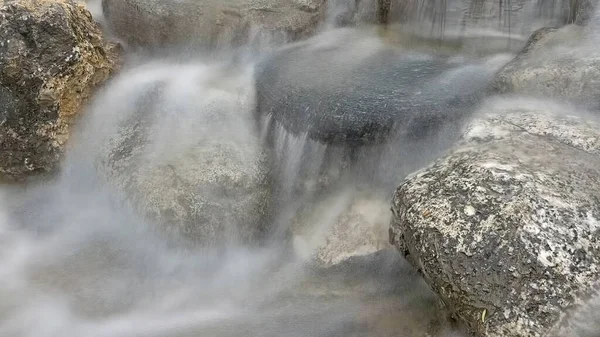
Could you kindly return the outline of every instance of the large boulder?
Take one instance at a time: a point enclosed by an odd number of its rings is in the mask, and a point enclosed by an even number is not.
[[[459,121],[469,113],[469,108],[474,104],[496,68],[480,64],[462,64],[453,58],[439,57],[388,44],[370,31],[361,31],[350,29],[340,29],[283,48],[261,62],[257,71],[257,119],[271,119],[270,125],[280,124],[291,134],[304,135],[323,143],[355,146],[382,143],[394,132],[403,134],[406,139],[424,139],[445,127]]]
[[[560,29],[554,28],[544,28],[537,31],[531,36],[525,48],[516,58],[501,69],[496,75],[491,86],[491,90],[498,93],[515,93],[543,97],[563,99],[592,108],[600,107],[600,55],[597,51],[593,37],[593,31],[589,31],[584,27],[576,25],[569,25]]]
[[[600,124],[577,117],[560,114],[562,107],[552,108],[537,101],[525,108],[506,105],[474,120],[468,129],[461,144],[452,152],[429,167],[412,175],[396,190],[393,200],[390,240],[424,276],[427,282],[456,316],[476,337],[569,336],[559,331],[570,323],[562,318],[565,312],[581,305],[599,279],[600,255]]]
[[[262,0],[237,0],[231,1],[209,0],[184,0],[180,1],[162,0],[102,0],[103,13],[107,26],[117,37],[130,46],[150,48],[173,47],[215,47],[221,44],[229,45],[245,41],[257,34],[265,33],[272,38],[287,40],[301,38],[312,34],[321,20],[324,9],[324,0],[304,0],[284,1]]]
[[[35,173],[51,171],[56,168],[69,136],[69,126],[96,87],[109,77],[116,64],[116,57],[113,46],[104,41],[96,24],[84,6],[69,0],[26,0],[22,1],[2,0],[0,7],[0,175],[15,179],[23,178]]]
[[[72,152],[73,165],[94,160],[107,181],[146,219],[158,225],[160,229],[190,239],[196,243],[220,245],[258,240],[266,231],[270,210],[270,168],[268,154],[261,148],[259,139],[250,129],[249,117],[253,99],[250,70],[244,69],[223,70],[208,64],[196,63],[181,65],[168,63],[145,65],[123,73],[98,97],[81,132],[81,146]],[[81,160],[86,156],[93,156],[91,160]]]

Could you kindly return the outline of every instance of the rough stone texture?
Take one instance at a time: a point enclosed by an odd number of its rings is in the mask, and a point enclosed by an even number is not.
[[[531,36],[525,48],[518,56],[499,71],[492,82],[491,89],[499,93],[516,93],[530,95],[565,99],[594,108],[600,106],[600,101],[598,93],[600,93],[600,55],[596,50],[595,38],[586,34],[585,27],[570,25],[560,29],[552,28],[544,28],[537,31]]]
[[[330,265],[337,264],[353,257],[368,255],[389,247],[385,238],[387,235],[385,228],[389,222],[390,215],[389,208],[385,206],[386,204],[370,200],[356,200],[337,220],[330,229],[325,238],[325,243],[316,251],[316,259],[326,265]]]
[[[322,17],[324,9],[322,0],[275,1],[271,0],[233,0],[229,1],[209,0],[185,0],[181,1],[161,0],[103,0],[103,11],[109,29],[130,46],[151,48],[171,46],[198,47],[214,47],[220,44],[228,45],[232,43],[242,42],[264,32],[270,37],[284,40],[301,38],[312,34]]]
[[[260,145],[259,138],[252,132],[249,118],[252,100],[251,76],[239,68],[225,71],[203,64],[178,65],[168,64],[152,64],[133,69],[120,75],[98,99],[88,121],[89,130],[82,131],[93,142],[84,144],[82,151],[96,152],[100,170],[114,187],[143,215],[162,229],[207,245],[220,246],[259,239],[267,228],[270,213],[271,179],[268,153]]]
[[[143,157],[144,146],[135,148],[128,157],[119,157],[119,151],[131,144],[123,142],[110,159],[111,180],[128,194],[129,198],[138,209],[150,219],[158,222],[169,231],[181,234],[197,242],[209,243],[236,242],[258,239],[266,230],[266,223],[270,211],[268,207],[270,198],[267,154],[261,153],[257,143],[247,143],[219,141],[213,142],[204,140],[190,146],[189,150],[167,160],[156,161]],[[248,158],[248,153],[256,153],[256,158]]]
[[[446,58],[440,58],[389,45],[370,31],[343,29],[324,34],[281,49],[257,67],[257,111],[259,119],[269,116],[291,133],[299,135],[307,134],[311,139],[324,143],[358,146],[383,142],[393,130],[405,134],[406,138],[422,139],[439,130],[442,125],[449,125],[467,115],[496,69],[478,64],[457,64]]]
[[[96,87],[108,78],[116,63],[116,56],[112,46],[106,43],[88,11],[80,4],[67,0],[26,0],[20,1],[2,0],[0,7],[0,174],[13,179],[19,179],[35,173],[54,170],[63,152],[69,134],[68,125],[79,112]]]
[[[371,195],[371,193],[362,193],[343,191],[338,191],[323,198],[313,197],[305,209],[300,210],[293,221],[294,248],[297,255],[306,259],[310,259],[322,266],[332,266],[343,262],[355,257],[364,256],[386,249],[392,248],[388,241],[388,228],[390,216],[389,202],[381,197]]]
[[[462,143],[452,152],[429,167],[410,176],[396,191],[393,200],[393,217],[390,229],[390,240],[424,276],[427,282],[461,321],[477,336],[496,337],[555,336],[564,311],[578,304],[593,288],[593,283],[599,278],[600,243],[600,125],[574,117],[564,117],[537,110],[515,109],[477,118],[470,126]]]

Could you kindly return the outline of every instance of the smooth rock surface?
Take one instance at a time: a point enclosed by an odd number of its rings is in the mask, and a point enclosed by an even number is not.
[[[113,46],[104,41],[100,31],[87,10],[80,4],[67,0],[26,0],[20,1],[2,0],[0,7],[0,175],[13,179],[20,179],[37,173],[55,170],[69,138],[69,125],[80,112],[95,88],[108,78],[117,63]]]
[[[369,30],[339,29],[281,49],[259,64],[257,72],[257,119],[269,118],[283,126],[289,132],[299,135],[307,134],[309,138],[327,144],[338,144],[356,146],[380,143],[396,130],[408,139],[423,139],[467,115],[493,73],[494,68],[476,64],[460,64],[449,58],[443,58],[416,52],[387,44]]]
[[[324,10],[324,0],[304,0],[284,1],[262,0],[231,0],[227,1],[211,0],[183,0],[179,1],[163,0],[103,0],[102,4],[105,20],[110,31],[128,45],[135,47],[155,48],[168,47],[181,47],[185,48],[226,46],[246,41],[258,35],[264,34],[268,37],[283,41],[299,39],[311,35],[322,18]]]
[[[523,51],[512,61],[502,68],[496,75],[491,86],[492,91],[499,93],[513,93],[567,100],[591,108],[600,108],[600,54],[594,50],[597,45],[594,31],[577,25],[569,25],[560,29],[552,28],[544,28],[537,31],[532,35]]]
[[[426,281],[461,321],[477,336],[495,337],[532,336],[560,336],[559,325],[566,310],[580,306],[599,278],[600,242],[600,124],[577,117],[561,115],[567,108],[546,106],[540,102],[533,102],[525,107],[504,102],[487,107],[488,114],[475,119],[467,130],[462,143],[452,152],[429,167],[410,176],[396,191],[393,200],[393,217],[390,229],[390,240],[424,276]]]

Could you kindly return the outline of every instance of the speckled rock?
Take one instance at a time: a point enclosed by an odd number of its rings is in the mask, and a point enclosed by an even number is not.
[[[94,149],[99,169],[111,185],[147,219],[157,224],[161,230],[188,238],[197,243],[221,245],[253,241],[260,238],[267,226],[270,212],[270,167],[268,155],[262,148],[258,137],[250,129],[251,123],[245,119],[252,104],[251,76],[243,69],[225,70],[203,64],[174,65],[170,64],[151,64],[133,69],[120,75],[97,100],[83,135],[94,143],[88,143],[82,150],[89,152]]]
[[[0,175],[17,180],[36,173],[54,170],[62,155],[69,135],[69,125],[98,85],[108,78],[116,63],[116,57],[113,46],[106,43],[88,11],[80,4],[67,0],[25,0],[21,1],[1,0],[0,7]]]
[[[365,193],[349,193],[345,191],[333,194],[302,210],[296,217],[292,231],[294,236],[294,248],[297,255],[311,260],[322,266],[329,266],[336,265],[355,257],[364,256],[386,249],[391,249],[388,240],[388,225],[391,214],[389,210],[389,202],[383,198]]]
[[[393,200],[393,217],[390,229],[390,240],[424,276],[427,282],[451,310],[476,336],[497,337],[516,337],[561,336],[558,329],[566,309],[578,306],[592,289],[600,274],[600,125],[575,117],[560,116],[540,109],[511,109],[507,111],[494,111],[473,121],[459,146],[452,152],[429,167],[410,176],[396,191]]]
[[[324,0],[306,0],[284,1],[262,0],[236,0],[230,1],[208,0],[185,0],[181,1],[161,0],[103,0],[102,5],[107,27],[126,44],[134,47],[157,48],[170,46],[197,47],[217,47],[222,44],[228,45],[238,43],[261,34],[277,39],[288,40],[298,39],[312,34],[321,20],[324,12]]]
[[[560,29],[552,28],[544,28],[537,31],[532,35],[523,51],[497,73],[490,88],[495,92],[500,93],[514,93],[570,100],[575,103],[594,108],[600,107],[600,55],[597,51],[593,36],[589,36],[585,27],[570,25]]]

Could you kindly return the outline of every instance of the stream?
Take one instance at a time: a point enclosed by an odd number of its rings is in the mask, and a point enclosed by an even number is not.
[[[436,297],[413,268],[387,243],[390,195],[406,175],[421,167],[450,144],[442,140],[435,150],[423,150],[419,142],[401,152],[403,139],[391,137],[391,141],[352,151],[352,168],[346,169],[348,154],[344,147],[329,145],[310,138],[307,133],[291,133],[269,115],[257,122],[253,119],[256,92],[255,69],[278,47],[263,41],[262,48],[233,48],[225,54],[160,56],[128,54],[122,71],[97,94],[77,126],[59,176],[23,185],[4,185],[0,191],[0,336],[6,337],[162,337],[281,336],[442,337],[465,336],[447,316]],[[230,146],[244,169],[267,148],[273,163],[273,209],[261,239],[244,240],[246,228],[235,222],[221,224],[225,235],[211,239],[207,245],[191,244],[184,232],[168,230],[138,210],[140,205],[128,199],[120,187],[138,183],[140,194],[161,204],[172,193],[153,171],[172,166],[181,175],[198,175],[195,162],[207,143]],[[432,44],[426,39],[406,41],[406,36],[370,28],[333,28],[329,26],[311,41],[325,49],[343,46],[338,62],[350,68],[357,58],[390,46],[422,57],[439,56],[450,65],[433,78],[449,88],[478,73],[489,77],[513,56],[513,50],[493,47],[489,52],[471,53],[472,48],[457,51],[451,38],[445,45]],[[130,151],[134,161],[106,167],[114,149],[124,136],[141,146]],[[351,206],[363,215],[367,227],[339,227],[338,220]],[[123,126],[141,120],[145,134],[131,136]],[[221,192],[204,191],[208,200],[222,200]],[[341,73],[331,68],[322,78],[336,78]]]

